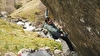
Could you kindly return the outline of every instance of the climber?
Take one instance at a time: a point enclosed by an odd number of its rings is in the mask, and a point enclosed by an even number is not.
[[[61,26],[56,27],[52,20],[48,17],[45,19],[44,28],[48,30],[54,39],[55,39],[61,38],[62,39],[68,44],[70,51],[74,51],[74,48],[73,48],[71,43],[67,37],[68,37],[68,34],[64,34],[60,29],[63,27]]]

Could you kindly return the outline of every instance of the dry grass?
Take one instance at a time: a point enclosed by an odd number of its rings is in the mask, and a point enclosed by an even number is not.
[[[15,16],[24,17],[31,21],[35,21],[36,19],[43,18],[44,17],[44,13],[45,7],[39,0],[34,0],[27,2],[28,1],[23,2],[24,0],[20,1],[24,3],[23,4],[23,6],[22,7],[15,11],[13,11],[15,12],[11,14],[11,16],[15,17],[17,17]],[[37,12],[38,15],[36,15]],[[42,16],[42,17],[41,18],[41,16]]]
[[[18,25],[7,22],[1,19],[0,20],[0,53],[2,53],[2,55],[0,56],[4,56],[4,53],[12,51],[12,52],[17,53],[20,49],[24,48],[28,48],[37,49],[41,47],[48,46],[49,46],[53,51],[54,47],[59,47],[57,48],[61,49],[61,43],[58,43],[54,41],[47,38],[40,38],[36,36],[38,35],[34,32],[27,32],[29,31],[24,32],[22,28],[19,26]]]

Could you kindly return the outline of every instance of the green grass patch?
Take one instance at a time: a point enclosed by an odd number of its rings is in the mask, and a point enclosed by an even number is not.
[[[47,38],[40,38],[36,36],[38,35],[34,32],[27,32],[29,31],[24,32],[21,26],[14,24],[8,22],[1,19],[0,20],[0,51],[2,54],[2,56],[4,56],[4,53],[12,51],[12,52],[17,53],[20,49],[25,48],[27,48],[38,49],[38,48],[47,46],[51,48],[51,50],[54,50],[55,46],[56,47],[60,49],[61,49],[61,43],[59,43]]]

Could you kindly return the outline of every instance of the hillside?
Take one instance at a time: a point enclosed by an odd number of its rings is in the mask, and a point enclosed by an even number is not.
[[[22,3],[22,7],[12,13],[11,16],[16,17],[24,17],[31,21],[36,21],[41,19],[42,21],[44,18],[44,12],[46,7],[42,4],[40,0],[33,0],[29,1],[23,0],[19,2]]]
[[[7,52],[13,52],[17,54],[17,53],[20,49],[25,48],[37,49],[41,47],[47,46],[51,48],[52,50],[56,47],[59,47],[57,48],[61,49],[61,44],[47,38],[40,38],[42,37],[38,38],[36,33],[35,32],[31,32],[25,31],[27,32],[23,31],[23,30],[19,25],[13,24],[8,22],[1,19],[0,20],[0,54],[1,52],[0,56],[5,56],[3,55]]]
[[[6,0],[0,0],[0,12],[5,9],[6,2],[4,1]]]

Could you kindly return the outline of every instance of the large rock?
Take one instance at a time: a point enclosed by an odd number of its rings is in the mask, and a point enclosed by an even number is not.
[[[41,51],[36,52],[31,54],[31,53],[26,56],[52,56],[46,52],[48,51],[41,50]]]
[[[76,50],[77,50],[80,55],[83,56],[100,56],[100,0],[41,0],[44,4],[45,5],[47,6],[52,14],[59,22],[61,24],[64,26],[64,30],[66,33],[67,31],[70,36],[69,38],[73,45],[75,49]]]

